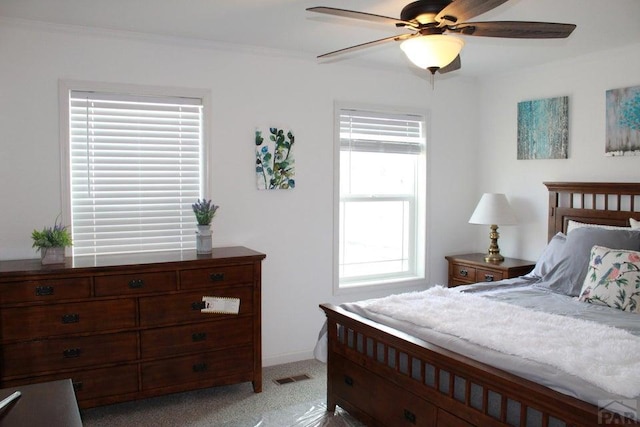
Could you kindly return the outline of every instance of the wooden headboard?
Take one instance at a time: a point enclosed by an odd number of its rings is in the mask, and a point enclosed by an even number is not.
[[[640,183],[607,183],[585,182],[543,182],[549,192],[549,208],[548,237],[549,241],[558,231],[566,232],[568,221],[572,220],[585,223],[625,226],[629,226],[629,218],[640,219]]]

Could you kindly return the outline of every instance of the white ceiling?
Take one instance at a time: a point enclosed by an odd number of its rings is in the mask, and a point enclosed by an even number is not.
[[[327,6],[360,11],[399,18],[401,9],[409,0],[85,0],[0,0],[0,16],[59,24],[193,39],[194,43],[208,42],[255,47],[311,58],[320,54],[405,32],[395,27],[307,12],[306,7]],[[640,0],[511,0],[497,8],[477,17],[472,21],[505,20],[546,21],[577,24],[577,28],[567,40],[516,40],[465,36],[466,45],[462,52],[462,69],[451,74],[470,76],[481,76],[496,71],[506,71],[620,46],[640,43]],[[414,68],[403,55],[396,41],[387,44],[353,52],[332,60],[368,66],[393,67],[405,70]]]

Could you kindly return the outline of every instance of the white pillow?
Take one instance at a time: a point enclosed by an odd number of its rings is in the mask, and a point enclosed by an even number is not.
[[[618,226],[598,224],[585,223],[577,222],[569,219],[567,227],[567,234],[573,230],[578,228],[585,227],[596,228],[600,228],[610,230],[629,230],[631,227],[623,226]],[[637,228],[640,228],[639,224]]]
[[[630,218],[629,221],[630,221],[630,225],[632,229],[640,229],[640,221],[633,218]]]

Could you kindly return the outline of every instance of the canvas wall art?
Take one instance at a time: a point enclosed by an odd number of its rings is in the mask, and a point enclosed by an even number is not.
[[[256,180],[258,189],[291,189],[295,188],[295,160],[293,154],[293,149],[295,138],[291,130],[287,131],[274,127],[270,127],[266,133],[256,128],[255,135],[256,165]]]
[[[517,159],[568,159],[568,114],[569,106],[568,96],[518,102]]]
[[[640,155],[640,86],[626,88],[609,90],[606,93],[606,139],[605,154],[609,156],[632,155]]]

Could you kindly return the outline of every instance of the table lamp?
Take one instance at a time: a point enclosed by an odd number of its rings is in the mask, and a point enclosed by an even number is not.
[[[517,223],[514,213],[505,195],[500,193],[484,193],[469,220],[469,223],[476,224],[490,225],[490,245],[487,254],[484,259],[488,262],[501,262],[505,259],[500,253],[498,242],[499,235],[497,231],[499,225],[513,225]]]

